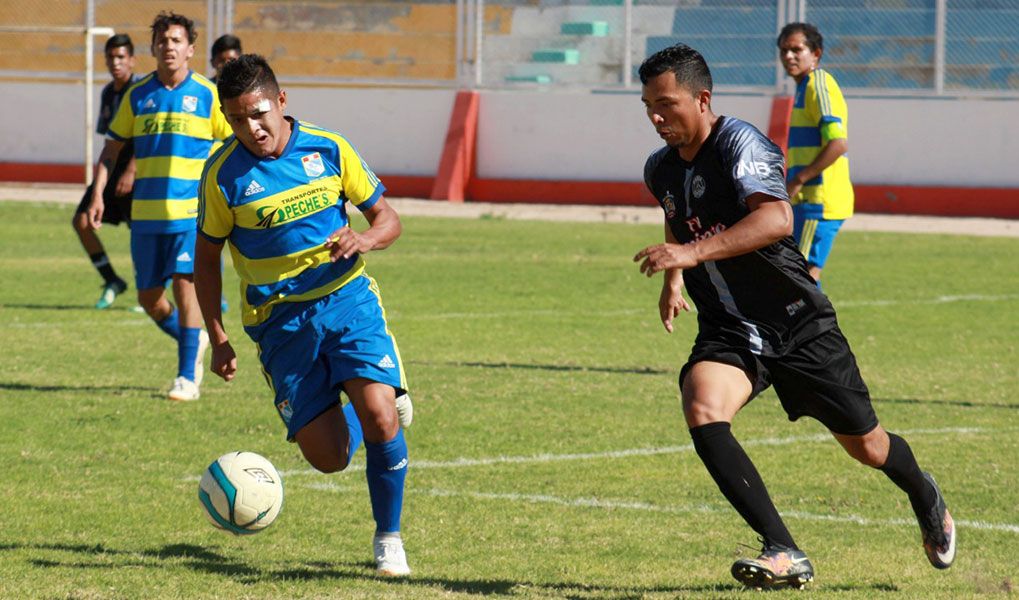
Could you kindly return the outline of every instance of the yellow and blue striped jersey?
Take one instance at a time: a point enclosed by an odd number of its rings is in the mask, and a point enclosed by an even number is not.
[[[195,228],[199,180],[214,141],[228,137],[231,133],[222,111],[215,86],[206,78],[191,71],[183,82],[171,90],[165,87],[153,72],[129,88],[115,115],[107,133],[108,137],[118,141],[132,141],[136,160],[136,168],[131,219],[133,233],[176,233]]]
[[[261,158],[252,154],[235,138],[230,138],[210,159],[202,177],[199,202],[198,233],[216,243],[229,242],[233,263],[241,281],[241,318],[248,334],[257,342],[261,336],[262,327],[270,318],[286,314],[292,303],[317,299],[336,291],[364,271],[364,259],[359,255],[331,262],[324,244],[333,231],[349,224],[345,203],[349,201],[362,211],[368,210],[382,197],[385,188],[348,141],[339,134],[288,118],[292,125],[291,137],[279,158]]]
[[[808,74],[797,86],[790,123],[787,180],[791,181],[798,172],[811,163],[831,140],[848,138],[847,125],[848,118],[846,102],[834,77],[824,70],[818,69]],[[849,175],[848,157],[843,154],[819,175],[804,184],[799,194],[790,200],[795,203],[823,204],[823,219],[846,219],[853,215],[854,194]]]

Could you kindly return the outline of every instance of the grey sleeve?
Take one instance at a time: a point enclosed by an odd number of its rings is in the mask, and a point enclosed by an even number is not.
[[[739,202],[744,205],[747,198],[756,193],[762,193],[780,199],[788,200],[784,171],[785,160],[779,148],[761,133],[752,127],[748,126],[735,131],[725,141],[721,154],[724,167],[729,169],[737,191]]]

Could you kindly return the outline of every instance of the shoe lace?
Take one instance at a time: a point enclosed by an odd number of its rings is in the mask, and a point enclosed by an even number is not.
[[[944,530],[944,518],[943,511],[939,510],[941,504],[936,500],[934,505],[929,509],[920,515],[920,519],[925,541],[940,548],[947,545],[947,537]]]

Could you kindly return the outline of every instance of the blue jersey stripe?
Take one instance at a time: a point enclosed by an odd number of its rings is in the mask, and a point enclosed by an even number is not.
[[[797,147],[817,147],[821,145],[821,135],[818,127],[809,127],[798,126],[789,128],[789,136],[788,147],[792,148]]]
[[[246,302],[253,306],[259,306],[278,295],[287,296],[299,295],[326,286],[332,282],[343,278],[357,263],[357,256],[346,259],[342,259],[303,271],[300,277],[291,278],[269,285],[248,285],[246,291]]]
[[[134,200],[166,200],[185,199],[192,200],[196,198],[198,194],[199,180],[193,180],[163,177],[136,179],[132,195]]]

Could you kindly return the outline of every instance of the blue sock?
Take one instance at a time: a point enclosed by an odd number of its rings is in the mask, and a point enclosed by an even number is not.
[[[348,434],[348,457],[347,464],[349,465],[357,450],[361,446],[363,439],[363,433],[361,425],[353,406],[349,401],[342,409],[343,414],[347,424]]]
[[[156,323],[159,328],[167,334],[176,340],[180,340],[180,329],[178,311],[174,306],[171,314],[161,321],[157,321]]]
[[[408,452],[402,429],[393,440],[379,444],[365,442],[366,456],[366,475],[372,507],[373,516],[376,522],[376,534],[396,532],[400,531],[400,521],[407,466]]]
[[[193,328],[183,327],[178,342],[178,376],[184,377],[195,382],[195,363],[199,346],[199,342],[200,328]]]

